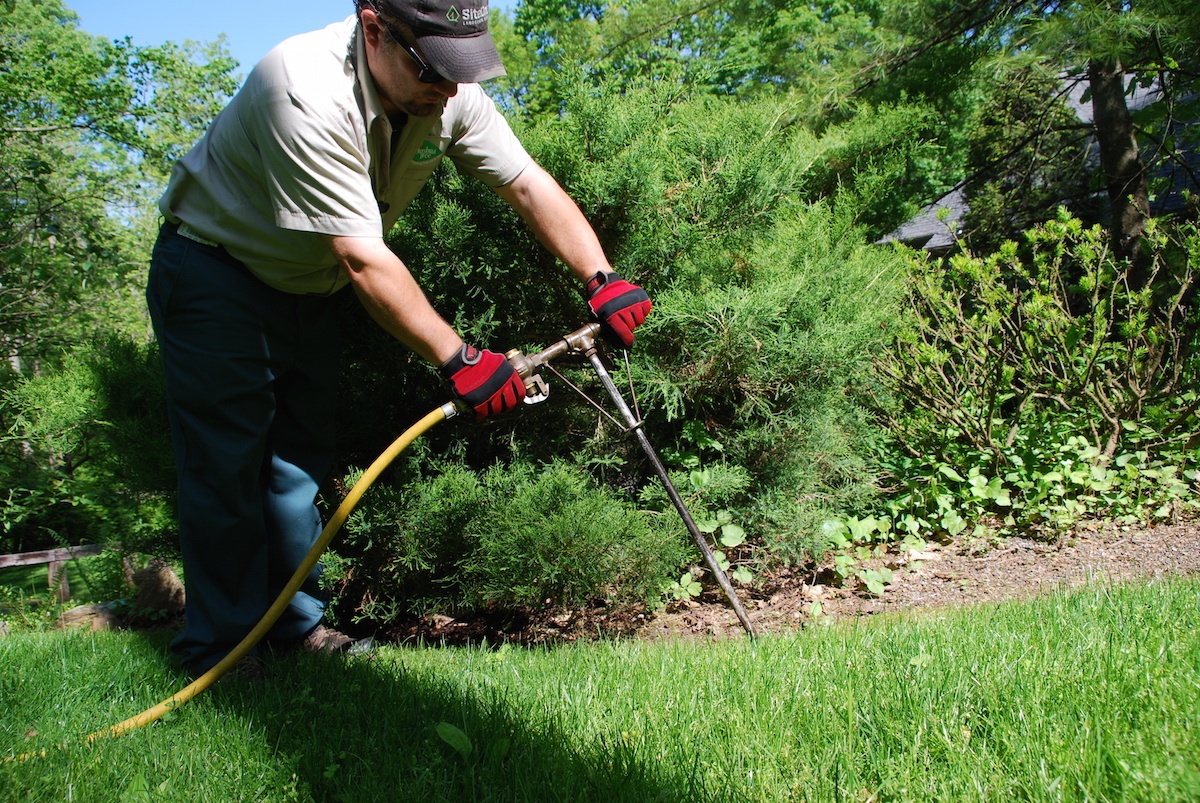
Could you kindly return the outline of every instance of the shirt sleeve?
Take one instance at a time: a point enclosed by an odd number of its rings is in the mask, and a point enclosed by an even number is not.
[[[261,107],[254,119],[259,128],[255,137],[276,224],[284,229],[338,236],[382,236],[383,226],[369,174],[369,157],[365,139],[356,128],[347,110],[337,108],[325,109],[308,103],[294,92],[279,89],[260,98]]]
[[[458,166],[491,187],[503,186],[512,182],[526,169],[532,160],[493,101],[487,96],[478,84],[461,85],[453,107],[456,114],[452,122],[452,138],[446,153]]]

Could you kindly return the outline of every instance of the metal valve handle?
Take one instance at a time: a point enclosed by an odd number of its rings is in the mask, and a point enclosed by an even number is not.
[[[525,404],[537,404],[547,400],[549,393],[549,386],[539,372],[542,367],[548,365],[550,361],[564,354],[571,353],[589,354],[595,351],[597,338],[601,327],[596,323],[590,323],[567,335],[542,351],[532,355],[526,355],[517,348],[509,351],[504,355],[525,384],[526,390]]]

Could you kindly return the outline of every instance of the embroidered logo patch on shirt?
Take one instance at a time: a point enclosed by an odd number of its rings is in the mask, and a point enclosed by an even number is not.
[[[423,163],[439,157],[443,154],[438,145],[432,141],[426,140],[414,155],[413,160],[414,163]]]

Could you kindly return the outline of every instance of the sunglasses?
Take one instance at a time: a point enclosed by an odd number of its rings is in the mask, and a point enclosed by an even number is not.
[[[380,15],[379,20],[384,26],[388,34],[412,59],[418,68],[418,80],[423,83],[436,84],[447,80],[423,59],[416,51],[413,46],[409,45],[395,28]]]

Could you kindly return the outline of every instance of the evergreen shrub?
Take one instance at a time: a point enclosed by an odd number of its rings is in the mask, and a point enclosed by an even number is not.
[[[661,594],[663,582],[685,559],[685,540],[679,526],[656,524],[653,518],[632,508],[577,467],[557,462],[543,466],[521,463],[477,473],[453,463],[428,481],[382,488],[353,516],[327,565],[327,584],[333,586],[342,612],[351,607],[353,618],[386,621],[399,615],[438,611],[576,606],[595,599],[617,603],[652,602]]]
[[[616,270],[649,290],[656,307],[631,354],[632,376],[651,441],[665,451],[678,448],[686,426],[699,426],[724,446],[722,455],[704,454],[705,469],[724,464],[745,481],[719,505],[749,530],[746,550],[765,563],[806,559],[826,547],[818,525],[830,511],[861,503],[876,492],[868,446],[880,436],[862,401],[873,381],[870,357],[886,344],[896,323],[900,258],[890,249],[873,247],[853,204],[818,200],[842,183],[877,195],[894,186],[903,137],[886,138],[875,155],[868,154],[866,133],[840,129],[826,141],[804,128],[786,99],[742,102],[660,85],[616,90],[579,84],[564,101],[562,114],[515,121],[520,136],[534,157],[568,189],[595,228]],[[436,308],[473,341],[496,350],[542,348],[587,321],[578,281],[556,263],[501,200],[444,164],[391,236],[391,243],[422,282]],[[635,444],[551,376],[551,401],[484,424],[456,421],[423,437],[427,453],[484,476],[495,466],[515,459],[532,464],[575,463],[613,491],[612,502],[632,516],[640,494],[652,512],[677,525],[675,513],[652,490],[657,481]],[[343,431],[353,433],[352,465],[364,465],[407,422],[446,397],[429,371],[357,325],[352,331],[346,409],[388,412],[343,417]],[[379,567],[421,566],[434,577],[449,578],[444,560],[419,550],[400,561],[388,539],[405,539],[389,520],[371,519],[372,536],[357,543],[355,581],[341,591],[343,602],[363,616],[425,596],[417,581],[369,586]],[[432,514],[423,540],[436,552],[459,537]],[[634,585],[642,590],[678,574],[678,566],[656,577],[657,564],[647,564]],[[471,578],[483,584],[483,561],[504,553],[500,546],[472,552]],[[564,365],[570,379],[604,400],[589,369]],[[429,470],[410,463],[398,482],[420,484]],[[844,159],[850,143],[858,155],[833,178],[827,167]],[[886,117],[900,127],[906,118],[896,111]],[[372,426],[388,430],[386,436],[361,431]]]
[[[179,554],[172,511],[175,483],[167,426],[162,378],[156,347],[116,334],[67,356],[59,367],[18,381],[3,394],[3,418],[11,423],[0,444],[0,472],[10,491],[0,499],[0,550],[19,551],[88,543],[117,544],[128,553],[141,552],[169,557]]]
[[[871,445],[881,434],[866,409],[867,393],[876,381],[871,358],[886,346],[897,325],[900,266],[889,251],[866,245],[854,224],[821,205],[795,208],[776,225],[773,238],[765,238],[746,254],[742,280],[702,291],[677,287],[663,294],[647,332],[656,358],[642,383],[653,390],[648,408],[662,410],[667,419],[700,421],[723,446],[724,458],[747,468],[753,478],[741,507],[759,535],[766,561],[800,561],[825,549],[818,523],[832,511],[864,505],[875,493],[874,468],[869,459]]]

